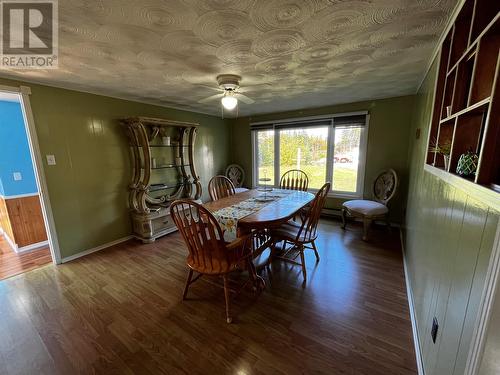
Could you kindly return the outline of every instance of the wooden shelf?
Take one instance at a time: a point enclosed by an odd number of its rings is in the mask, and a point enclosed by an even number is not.
[[[486,120],[488,105],[483,105],[485,106],[478,107],[457,117],[454,135],[453,136],[453,144],[450,161],[450,171],[454,173],[457,167],[458,161],[461,155],[470,151],[478,155],[480,151],[481,140]]]
[[[488,30],[494,23],[498,18],[500,10],[500,1],[491,0],[489,1],[476,1],[475,7],[474,18],[471,33],[471,40],[475,40],[480,37],[483,32]]]
[[[476,103],[444,119],[439,122],[443,123],[451,120],[470,111],[472,111],[476,109],[477,108],[489,103],[490,101],[490,97],[488,97]]]
[[[475,174],[459,180],[480,184],[497,194],[498,189],[494,187],[500,185],[500,105],[500,75],[499,71],[500,59],[500,1],[482,0],[466,0],[441,47],[440,62],[437,80],[434,109],[429,137],[429,145],[451,145],[450,161],[448,171],[444,171],[444,161],[442,155],[428,151],[426,162],[442,172],[438,174],[453,174],[457,168],[458,161],[463,153],[472,152],[478,156],[479,163]]]
[[[454,70],[457,68],[461,61],[473,51],[477,46],[477,41],[472,44],[471,44],[460,58],[459,60],[454,63],[454,64],[449,70],[448,74],[449,74]]]
[[[165,165],[154,167],[149,168],[152,170],[154,170],[166,169],[173,168],[188,167],[191,165],[189,164],[183,164],[181,165]],[[143,166],[142,168],[144,168]]]
[[[497,61],[498,52],[500,45],[500,22],[498,22],[488,32],[484,34],[479,43],[477,59],[477,69],[475,70],[471,88],[471,93],[470,102],[473,103],[477,102],[491,95]]]
[[[172,184],[151,184],[148,188],[147,190],[151,192],[159,191],[163,190],[167,190],[177,188],[182,186],[189,185],[186,183],[176,183]]]
[[[474,6],[474,2],[475,1],[471,0],[466,1],[458,15],[454,25],[454,32],[450,56],[450,65],[452,66],[459,60],[466,50],[469,45],[470,29],[470,25],[472,17]],[[490,0],[481,0],[484,1],[492,1]]]
[[[470,90],[474,68],[476,54],[476,50],[474,49],[466,55],[464,55],[468,56],[460,61],[457,70],[457,76],[455,85],[455,89],[452,103],[453,113],[459,112],[466,108],[469,102],[469,98]]]

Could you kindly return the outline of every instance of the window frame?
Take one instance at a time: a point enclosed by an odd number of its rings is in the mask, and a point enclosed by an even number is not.
[[[274,125],[278,123],[326,119],[330,119],[330,124],[328,127],[328,139],[327,154],[326,173],[325,175],[326,181],[333,181],[334,167],[335,131],[334,118],[339,117],[355,115],[366,115],[365,125],[362,129],[360,137],[360,144],[356,185],[357,189],[356,192],[350,192],[335,190],[331,189],[328,195],[329,197],[350,199],[355,198],[363,198],[364,194],[364,184],[366,168],[366,157],[367,153],[370,116],[367,110],[360,112],[354,112],[321,116],[315,116],[292,119],[287,119],[275,121],[269,128],[251,130],[252,163],[252,187],[256,188],[260,186],[258,182],[258,162],[256,158],[258,151],[257,135],[259,131],[267,131],[272,130],[274,133],[274,176],[273,187],[279,187],[280,173],[280,131],[286,129],[276,129]],[[316,187],[308,189],[313,192],[319,191]]]

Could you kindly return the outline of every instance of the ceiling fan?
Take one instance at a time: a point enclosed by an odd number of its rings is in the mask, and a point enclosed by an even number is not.
[[[199,100],[198,103],[203,104],[215,100],[220,99],[223,107],[228,110],[233,110],[238,104],[239,100],[246,104],[253,104],[255,101],[252,99],[241,93],[242,91],[240,87],[241,76],[230,74],[222,74],[217,76],[217,81],[219,88],[212,88],[221,92],[203,99]]]

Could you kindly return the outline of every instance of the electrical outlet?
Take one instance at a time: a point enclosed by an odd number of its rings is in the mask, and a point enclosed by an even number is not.
[[[433,320],[432,324],[431,335],[433,343],[437,342],[436,341],[439,325],[436,317],[434,317]]]
[[[15,172],[14,171],[13,176],[14,181],[18,181],[22,180],[22,174],[19,172]]]
[[[46,155],[47,163],[49,165],[56,165],[56,162],[55,155]]]

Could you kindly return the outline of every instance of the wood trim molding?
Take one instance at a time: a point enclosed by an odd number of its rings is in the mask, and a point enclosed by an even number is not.
[[[55,223],[51,207],[47,184],[44,171],[42,156],[38,140],[33,113],[31,107],[29,95],[31,94],[31,88],[27,86],[21,86],[18,88],[13,88],[15,92],[20,92],[21,106],[28,136],[30,150],[33,162],[33,166],[36,178],[37,186],[40,196],[40,202],[42,207],[42,211],[51,254],[54,263],[61,264],[61,257],[58,239],[55,227]]]
[[[402,230],[400,228],[400,239],[403,256],[403,263],[407,296],[411,321],[416,360],[418,375],[425,375],[425,372],[423,362],[423,358],[422,354],[420,350],[420,342],[418,332],[418,326],[416,318],[413,295],[412,291],[411,284],[408,273],[404,243]]]
[[[61,259],[61,263],[66,263],[74,260],[88,255],[110,247],[116,245],[134,238],[134,236],[130,235],[129,236],[123,237],[119,239],[103,244],[93,248],[89,249],[83,251],[67,257],[65,257]]]

